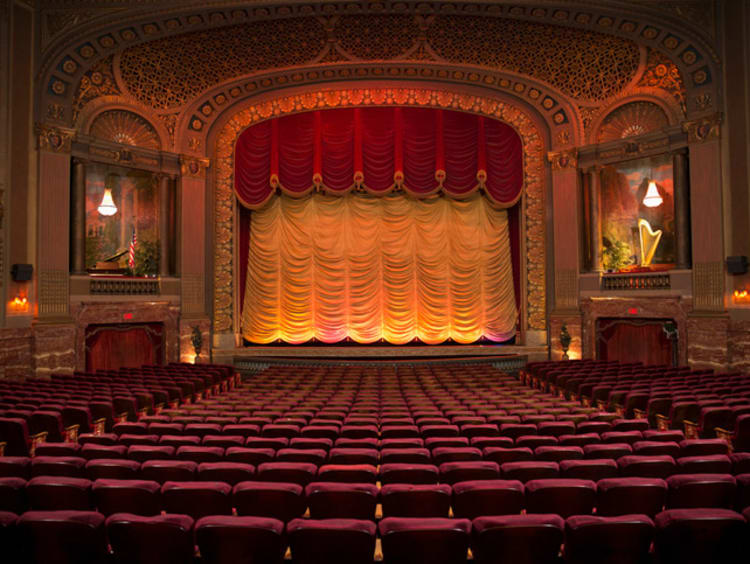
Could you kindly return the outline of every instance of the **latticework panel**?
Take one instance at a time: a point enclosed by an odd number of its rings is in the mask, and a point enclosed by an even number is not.
[[[341,18],[336,27],[335,33],[341,47],[346,51],[356,57],[364,60],[383,59],[391,59],[406,52],[413,44],[419,33],[419,28],[413,16],[409,15],[381,15],[369,16],[346,16]]]
[[[326,33],[322,25],[313,18],[297,18],[285,20],[257,22],[227,27],[222,29],[193,32],[145,43],[125,50],[120,61],[121,75],[131,94],[144,104],[159,109],[178,107],[210,87],[227,79],[259,70],[303,64],[313,59],[325,45]]]
[[[437,16],[427,34],[429,43],[439,55],[452,62],[460,62],[504,69],[535,77],[552,85],[574,98],[589,101],[599,101],[617,94],[634,79],[640,59],[639,47],[631,41],[599,33],[537,23],[495,18]]]

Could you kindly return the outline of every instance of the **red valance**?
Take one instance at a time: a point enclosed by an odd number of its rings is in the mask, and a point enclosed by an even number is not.
[[[354,188],[362,188],[374,194],[384,194],[398,187],[419,198],[441,191],[450,196],[460,198],[480,189],[484,190],[492,202],[502,207],[512,206],[519,198],[523,182],[522,144],[518,135],[508,124],[473,114],[437,109],[402,107],[368,107],[317,111],[290,115],[259,123],[245,130],[238,139],[235,154],[235,188],[238,199],[250,209],[262,207],[277,188],[292,196],[302,196],[315,189],[342,194]]]

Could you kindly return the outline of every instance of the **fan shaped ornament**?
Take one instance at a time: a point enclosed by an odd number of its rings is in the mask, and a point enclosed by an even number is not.
[[[623,139],[640,135],[661,129],[669,125],[669,121],[665,112],[657,105],[650,102],[640,101],[626,104],[615,109],[604,119],[599,129],[598,142],[601,143]]]
[[[103,113],[94,120],[89,131],[91,136],[120,144],[156,150],[160,149],[159,137],[152,125],[143,118],[132,112],[121,110],[112,110]]]

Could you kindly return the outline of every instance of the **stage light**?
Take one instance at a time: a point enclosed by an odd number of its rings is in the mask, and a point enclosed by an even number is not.
[[[652,180],[649,182],[646,194],[643,200],[643,204],[647,207],[653,208],[659,206],[663,203],[663,199],[659,193],[656,183]]]
[[[117,213],[118,209],[113,201],[111,188],[106,188],[101,202],[97,209],[100,214],[104,216],[111,216]]]

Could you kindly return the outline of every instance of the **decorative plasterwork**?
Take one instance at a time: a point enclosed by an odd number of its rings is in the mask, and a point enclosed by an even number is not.
[[[636,101],[622,105],[611,112],[604,118],[598,132],[597,139],[598,143],[638,136],[669,126],[669,120],[664,110],[654,103],[646,101]]]
[[[547,154],[547,158],[551,165],[552,171],[558,171],[568,169],[573,169],[577,167],[578,160],[577,149],[571,149],[569,150],[554,152],[550,152]]]
[[[92,123],[89,129],[89,134],[94,137],[120,144],[134,146],[156,150],[160,149],[160,142],[157,132],[151,124],[140,116],[132,112],[123,110],[111,110],[99,114]]]
[[[658,88],[667,92],[678,104],[684,115],[687,111],[686,102],[686,93],[684,81],[681,73],[678,67],[665,55],[653,49],[649,51],[646,68],[637,85],[643,87]],[[689,58],[692,62],[692,54]],[[689,51],[686,53],[693,53]]]
[[[72,140],[76,131],[47,124],[36,124],[36,130],[38,145],[38,149],[53,152],[70,152]]]
[[[578,121],[574,109],[559,98],[560,94],[535,81],[503,73],[485,71],[469,72],[463,67],[428,63],[412,64],[406,63],[350,64],[333,67],[322,66],[299,69],[287,69],[247,79],[233,81],[205,93],[183,110],[182,117],[177,123],[176,129],[201,137],[206,135],[225,107],[242,99],[290,86],[302,86],[316,84],[322,81],[337,81],[408,80],[412,82],[424,81],[433,84],[437,79],[441,82],[501,90],[534,107],[546,120],[551,130],[562,128],[568,129],[568,141],[578,141],[580,133],[575,125]],[[184,145],[177,149],[184,151],[193,150]]]
[[[701,143],[713,139],[718,139],[720,136],[720,126],[722,119],[721,113],[717,113],[698,120],[690,121],[683,123],[683,129],[688,135],[688,143]]]
[[[198,158],[182,155],[180,157],[180,171],[183,176],[194,178],[205,178],[206,170],[211,162],[207,159]]]
[[[436,107],[477,113],[508,123],[518,132],[524,146],[524,185],[523,212],[526,226],[525,249],[526,292],[524,300],[528,328],[542,331],[546,326],[545,261],[544,142],[536,124],[526,112],[497,98],[486,96],[464,94],[433,88],[384,87],[380,88],[335,88],[311,91],[258,102],[235,113],[222,126],[217,135],[215,149],[214,226],[214,332],[231,332],[235,330],[234,323],[235,288],[234,283],[235,198],[233,189],[234,167],[233,157],[236,140],[245,129],[254,123],[291,113],[330,108],[375,105],[391,105]]]
[[[179,2],[157,11],[130,10],[118,27],[100,17],[87,25],[92,28],[82,35],[63,34],[70,48],[62,51],[63,37],[53,49],[59,54],[43,63],[42,73],[49,88],[41,107],[49,107],[73,96],[77,82],[93,62],[114,54],[167,38],[175,39],[221,27],[222,31],[241,26],[274,26],[283,21],[289,24],[296,19],[322,22],[324,46],[315,55],[316,48],[308,47],[299,55],[315,63],[362,60],[368,56],[368,46],[362,41],[367,37],[386,34],[409,35],[412,48],[387,42],[386,54],[373,52],[369,56],[379,55],[381,60],[391,57],[417,61],[442,61],[430,44],[430,39],[454,44],[458,40],[449,33],[445,39],[437,30],[461,20],[468,50],[458,63],[466,68],[475,58],[481,59],[480,51],[487,51],[489,60],[479,60],[478,65],[511,65],[532,65],[545,57],[521,57],[516,54],[510,60],[502,54],[501,46],[516,41],[518,33],[505,38],[500,28],[556,30],[552,34],[601,37],[603,41],[626,45],[630,41],[662,50],[677,60],[681,69],[694,80],[686,88],[710,85],[714,60],[708,46],[695,42],[695,36],[677,32],[665,25],[648,23],[659,11],[647,9],[631,12],[618,5],[620,16],[606,15],[590,7],[548,8],[536,6],[511,6],[493,3],[449,2],[413,2],[384,0],[376,3],[355,3],[281,4],[222,8],[219,1],[208,7],[179,12]],[[609,89],[620,80],[601,81],[608,72],[627,72],[616,65],[608,67],[603,59],[585,60],[595,65],[602,63],[602,70],[576,87],[575,59],[595,47],[586,47],[551,69],[519,69],[548,82],[559,95],[584,96],[599,80],[603,89]],[[288,42],[266,32],[266,43],[274,46],[269,61],[280,55]],[[471,22],[490,29],[482,44],[471,33]],[[218,73],[205,57],[198,56],[199,75]],[[217,69],[226,69],[230,62],[220,60]],[[245,68],[244,73],[257,72],[256,64]],[[453,57],[452,48],[445,44],[446,57]],[[62,123],[71,123],[72,115],[60,117]],[[564,84],[555,84],[567,76],[571,78]],[[169,40],[166,49],[177,52]],[[603,57],[614,56],[611,52],[604,50]],[[360,31],[366,28],[370,35],[362,36]],[[136,89],[135,96],[146,95]],[[220,37],[222,32],[211,34]]]

